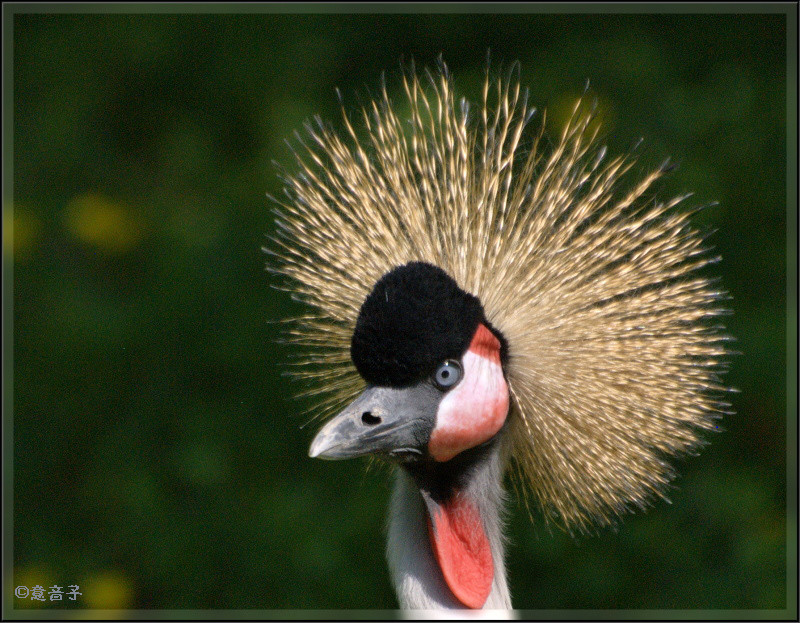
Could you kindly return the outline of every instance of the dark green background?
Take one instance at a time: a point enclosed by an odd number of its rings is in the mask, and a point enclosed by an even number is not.
[[[275,161],[292,165],[286,141],[315,113],[341,127],[337,86],[351,115],[378,90],[384,69],[390,90],[397,92],[401,58],[429,67],[442,52],[462,93],[475,98],[489,47],[496,70],[518,59],[535,105],[548,111],[548,132],[557,133],[569,107],[590,79],[612,153],[627,150],[638,141],[643,169],[670,156],[681,165],[658,190],[660,197],[694,190],[690,204],[720,202],[697,217],[697,226],[717,230],[711,241],[724,260],[714,268],[732,297],[728,331],[738,339],[728,382],[742,391],[733,397],[735,412],[701,455],[681,462],[671,500],[595,536],[572,538],[535,515],[533,525],[516,499],[510,504],[509,572],[515,607],[527,609],[783,609],[795,596],[787,591],[786,374],[787,358],[787,50],[786,15],[17,15],[13,17],[14,409],[13,563],[15,584],[79,584],[84,594],[77,607],[188,608],[394,608],[395,602],[384,560],[384,522],[390,486],[388,469],[365,471],[365,461],[327,463],[306,457],[314,426],[303,428],[305,403],[290,398],[299,388],[279,375],[288,352],[273,321],[302,310],[274,288],[260,248],[273,228],[267,193],[281,193]]]

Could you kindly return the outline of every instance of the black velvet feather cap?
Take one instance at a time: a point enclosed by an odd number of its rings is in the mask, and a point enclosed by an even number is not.
[[[361,307],[351,342],[351,358],[360,375],[371,385],[401,387],[413,385],[433,373],[438,365],[448,359],[460,359],[466,351],[480,323],[485,322],[484,311],[478,298],[462,290],[446,272],[430,263],[413,262],[393,269],[380,278]]]

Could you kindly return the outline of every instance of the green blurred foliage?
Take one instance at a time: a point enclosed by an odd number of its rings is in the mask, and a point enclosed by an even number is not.
[[[14,581],[81,585],[84,599],[64,607],[202,608],[395,608],[384,558],[384,520],[390,488],[388,469],[366,470],[364,462],[323,463],[306,458],[313,430],[281,372],[289,355],[274,321],[301,311],[264,270],[262,248],[273,228],[269,193],[278,196],[282,187],[273,159],[293,170],[287,141],[315,113],[341,127],[337,86],[351,115],[377,90],[384,69],[390,91],[399,89],[400,59],[430,67],[441,52],[465,95],[476,97],[489,48],[497,71],[520,59],[523,79],[553,134],[588,78],[604,121],[603,137],[613,151],[626,151],[644,136],[639,150],[644,168],[671,156],[682,164],[658,193],[694,192],[694,203],[720,202],[697,216],[697,225],[718,230],[711,240],[724,260],[713,268],[732,295],[728,329],[739,341],[727,382],[742,391],[733,398],[735,411],[701,455],[682,462],[671,500],[595,536],[572,538],[512,502],[508,567],[517,608],[764,609],[787,608],[786,357],[787,178],[786,17],[782,15],[116,15],[18,14],[13,17],[14,243]],[[13,249],[4,238],[4,259]]]

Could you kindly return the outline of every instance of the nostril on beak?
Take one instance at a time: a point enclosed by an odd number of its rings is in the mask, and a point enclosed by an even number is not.
[[[370,411],[364,411],[361,417],[362,422],[366,425],[371,426],[381,423],[381,417],[373,415]]]

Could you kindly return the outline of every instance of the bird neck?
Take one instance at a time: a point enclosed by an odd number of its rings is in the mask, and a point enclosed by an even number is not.
[[[432,475],[430,465],[398,469],[391,503],[388,530],[387,554],[390,571],[402,610],[415,610],[465,609],[465,605],[456,598],[446,581],[429,537],[430,519],[424,496],[442,496],[442,492],[437,485],[446,486],[451,494],[455,492],[463,503],[475,510],[488,543],[493,571],[489,595],[482,607],[485,610],[510,610],[511,604],[505,574],[502,529],[502,514],[505,497],[502,483],[505,466],[505,453],[502,439],[497,439],[489,446],[481,450],[465,469],[457,463],[451,466],[439,465]]]

